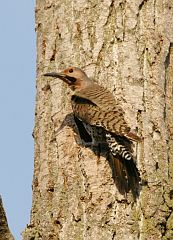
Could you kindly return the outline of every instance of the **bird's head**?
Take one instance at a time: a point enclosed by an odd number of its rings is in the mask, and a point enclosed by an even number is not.
[[[44,76],[47,76],[60,79],[67,83],[70,88],[74,91],[78,91],[85,88],[92,83],[91,82],[91,81],[87,76],[84,71],[79,68],[75,67],[70,67],[66,69],[58,73],[59,72],[53,72],[44,74]]]

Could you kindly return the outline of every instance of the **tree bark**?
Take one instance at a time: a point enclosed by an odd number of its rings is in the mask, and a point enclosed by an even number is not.
[[[12,235],[8,226],[8,224],[5,212],[3,205],[1,195],[0,198],[0,239],[3,240],[14,240],[13,236]]]
[[[23,233],[23,239],[27,240],[31,239],[88,240],[115,240],[138,239],[145,240],[173,239],[173,118],[173,30],[172,26],[173,18],[173,0],[107,0],[101,1],[73,0],[36,0],[37,61],[37,87],[36,110],[34,135],[35,143],[35,163],[33,183],[33,200],[31,216],[31,221]],[[119,193],[113,181],[111,169],[107,160],[102,156],[97,156],[91,149],[83,147],[74,124],[70,102],[71,91],[61,81],[45,79],[43,73],[63,69],[72,65],[81,67],[86,73],[112,92],[120,102],[126,114],[126,118],[132,128],[137,128],[139,133],[144,137],[144,142],[134,146],[137,164],[143,183],[139,197],[135,203],[130,192],[126,198]]]

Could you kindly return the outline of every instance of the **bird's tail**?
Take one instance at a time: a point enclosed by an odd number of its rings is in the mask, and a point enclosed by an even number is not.
[[[110,133],[106,133],[106,140],[108,144],[110,151],[111,166],[114,180],[120,193],[124,195],[125,195],[131,190],[132,193],[135,199],[139,195],[140,185],[140,175],[135,162],[133,156],[132,142],[126,138],[124,137],[116,136]]]
[[[139,196],[140,186],[140,175],[135,163],[133,160],[128,161],[120,157],[116,157],[111,154],[110,155],[110,161],[109,161],[111,166],[113,178],[116,185],[118,189],[121,194],[126,196],[129,191],[131,190],[132,193],[135,200]]]

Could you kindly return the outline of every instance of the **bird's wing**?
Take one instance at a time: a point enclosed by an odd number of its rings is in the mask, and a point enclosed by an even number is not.
[[[131,131],[130,127],[129,127],[124,118],[125,113],[113,96],[110,92],[97,84],[93,84],[89,89],[85,88],[85,89],[78,92],[72,96],[72,105],[75,116],[85,122],[95,126],[99,126],[104,128],[104,129],[117,135],[124,136],[135,141],[139,141],[142,139]]]
[[[106,110],[110,110],[119,107],[120,109],[120,107],[110,91],[109,91],[103,87],[97,84],[92,84],[92,85],[87,87],[83,89],[78,92],[77,93],[78,96],[82,98],[84,98],[91,101],[91,102],[99,107],[103,110],[108,109]],[[123,112],[122,108],[121,111]]]
[[[87,99],[79,97],[80,96],[73,95],[72,100],[72,106],[74,114],[77,117],[81,120],[91,125],[102,127],[106,130],[113,133],[117,135],[123,136],[129,133],[130,129],[127,125],[120,111],[114,110],[102,109],[94,103]]]

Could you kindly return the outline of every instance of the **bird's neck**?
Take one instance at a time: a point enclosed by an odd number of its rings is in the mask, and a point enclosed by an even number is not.
[[[79,79],[77,81],[74,87],[74,91],[77,92],[78,92],[87,88],[91,86],[93,83],[87,76],[86,79],[83,80]]]

